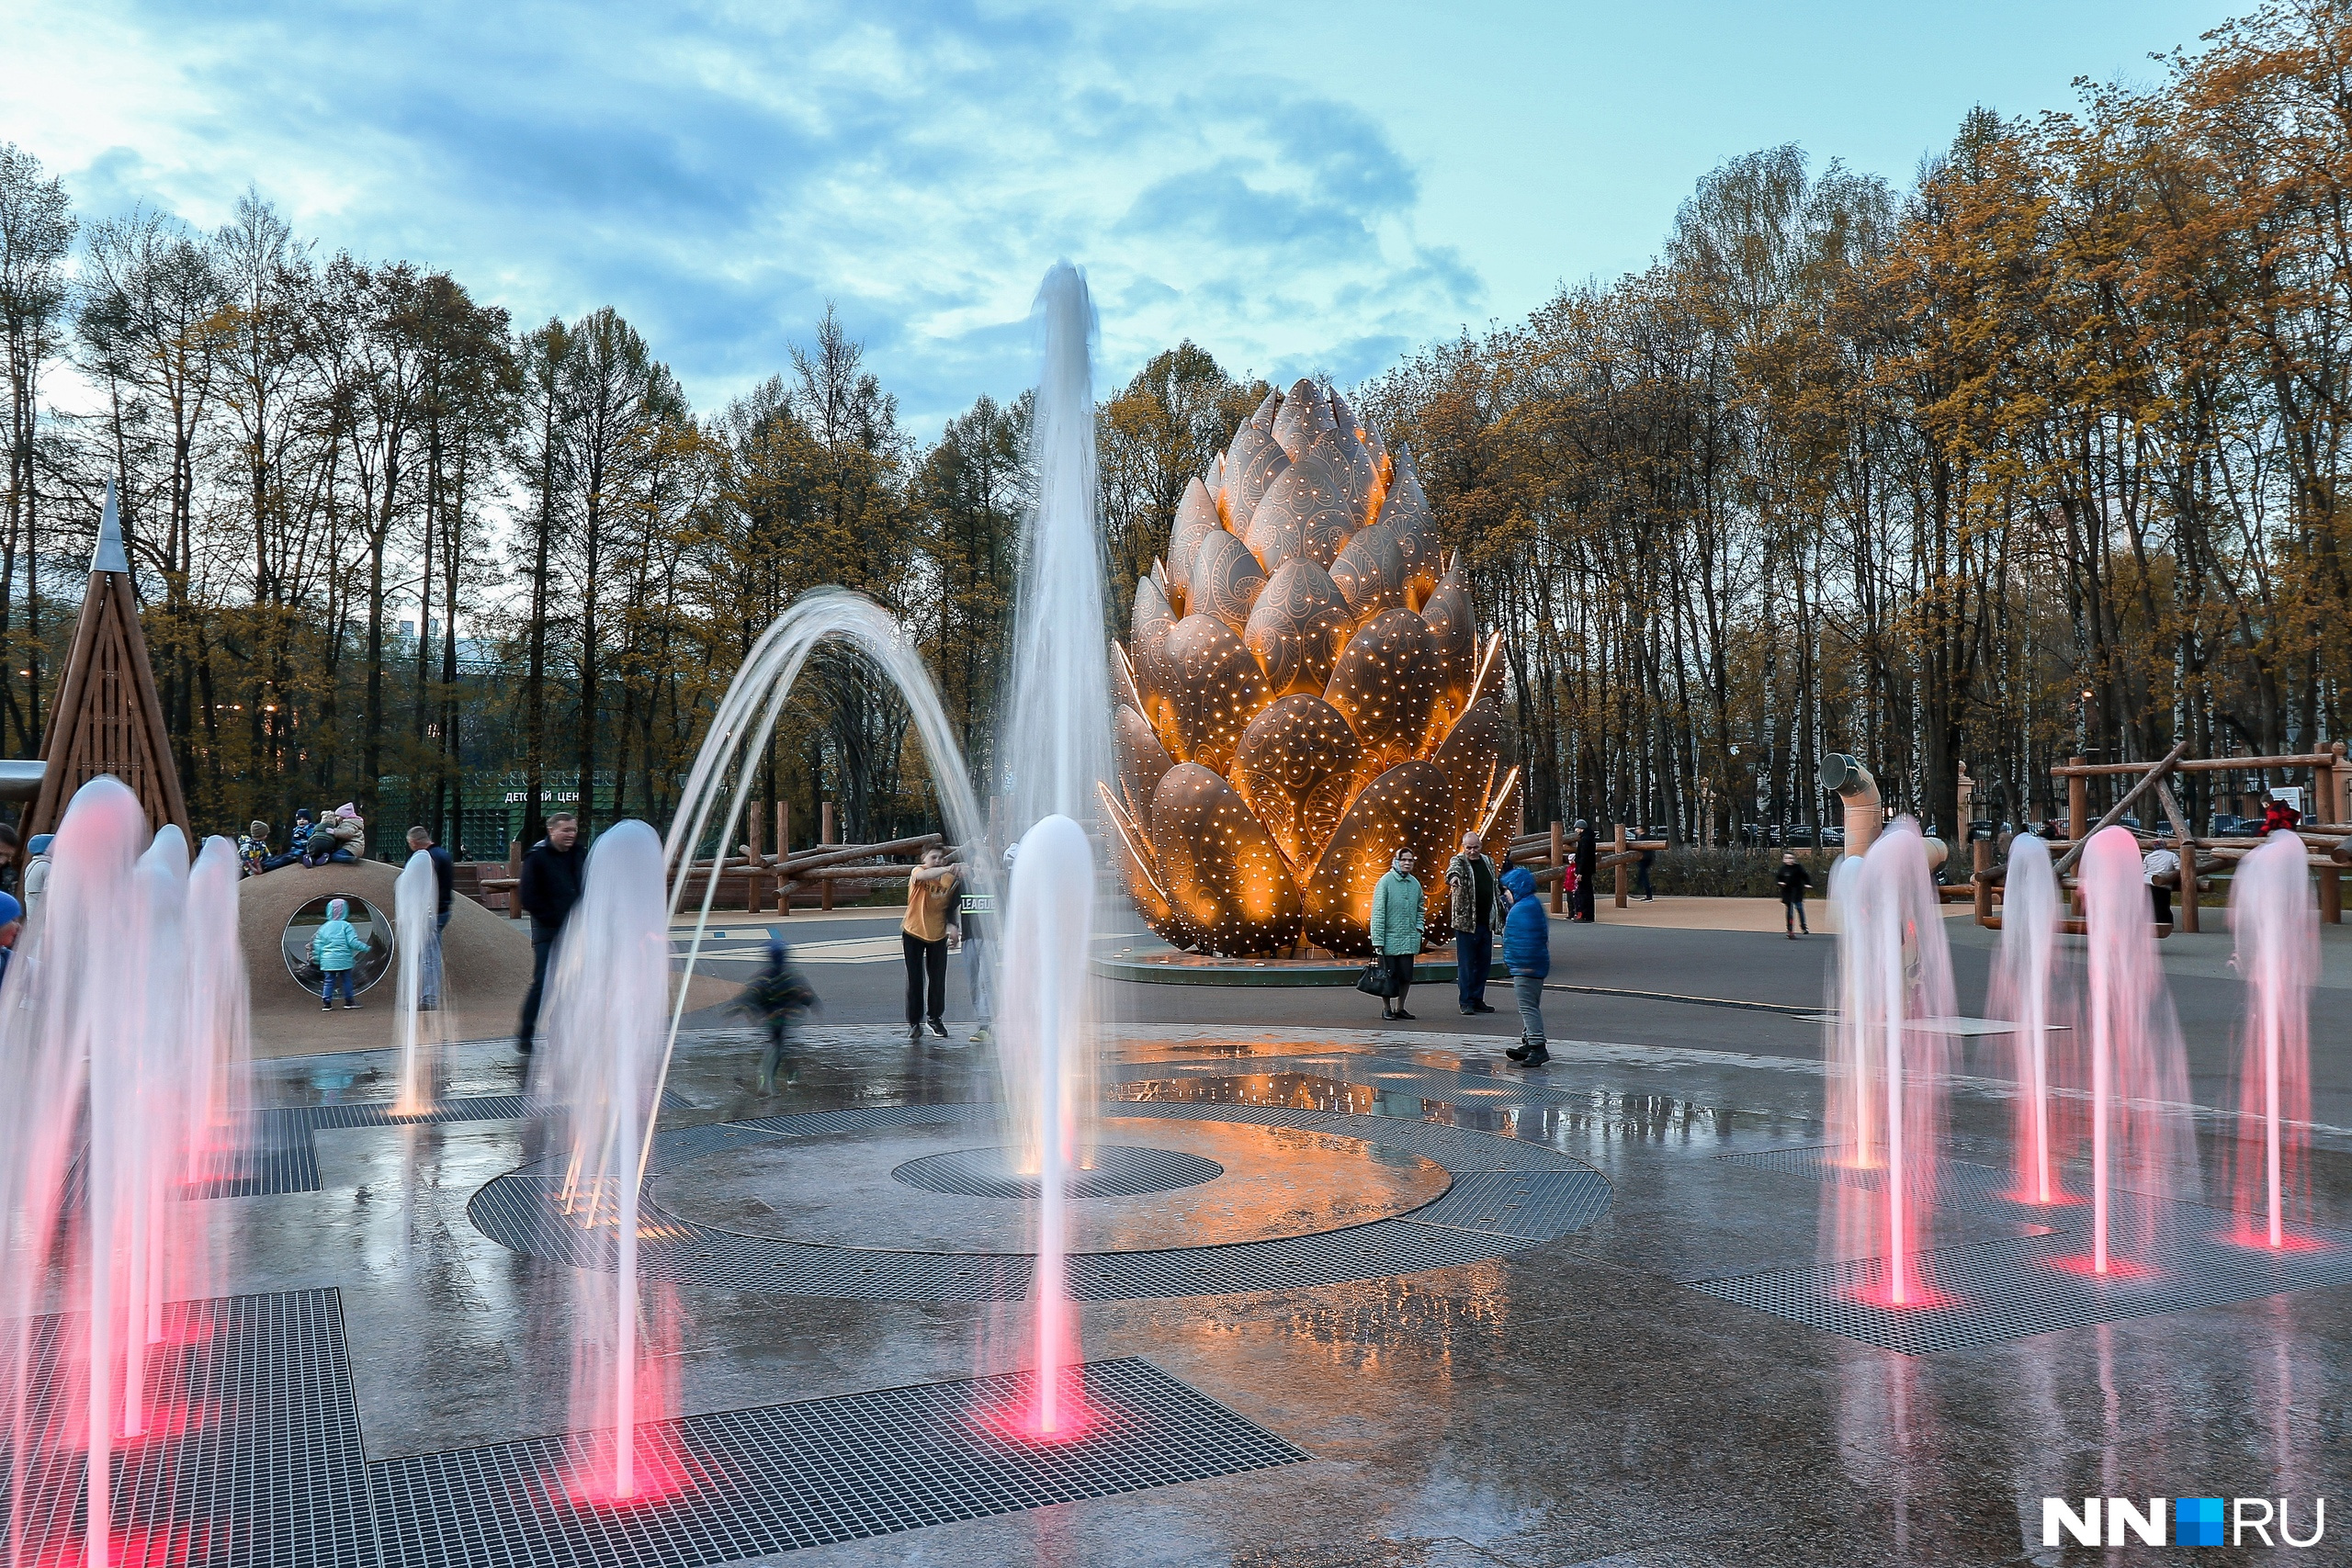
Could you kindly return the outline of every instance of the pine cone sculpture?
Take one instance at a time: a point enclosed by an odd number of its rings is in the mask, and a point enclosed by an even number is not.
[[[1432,941],[1448,928],[1443,869],[1464,830],[1488,829],[1514,794],[1515,773],[1501,776],[1498,636],[1481,647],[1472,605],[1457,571],[1443,571],[1435,525],[1408,450],[1392,457],[1340,396],[1302,378],[1286,394],[1272,393],[1182,499],[1165,558],[1136,583],[1130,644],[1113,644],[1117,782],[1102,789],[1103,814],[1133,895],[1151,927],[1174,945],[1224,955],[1272,954],[1309,945],[1348,954],[1368,953],[1372,891],[1400,845],[1416,852]]]

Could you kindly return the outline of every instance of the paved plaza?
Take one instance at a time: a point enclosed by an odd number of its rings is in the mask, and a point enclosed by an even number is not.
[[[1855,1261],[1826,1246],[1824,1130],[1819,1004],[1833,942],[1793,943],[1691,905],[1635,922],[1554,926],[1553,1063],[1526,1073],[1502,1060],[1504,1013],[1464,1019],[1445,986],[1416,990],[1417,1022],[1385,1031],[1353,991],[1120,985],[1102,1081],[1101,1156],[1075,1190],[1071,1269],[1087,1426],[1065,1442],[1036,1444],[998,1416],[1026,1394],[1031,1198],[974,1162],[1001,1134],[992,1052],[965,1040],[907,1043],[888,921],[866,912],[786,922],[826,1002],[776,1093],[757,1092],[758,1043],[716,1009],[690,1018],[670,1080],[641,1221],[642,1272],[677,1327],[659,1356],[668,1407],[644,1440],[659,1484],[623,1507],[566,1486],[598,1453],[567,1411],[568,1277],[613,1261],[556,1213],[548,1123],[503,1041],[458,1046],[430,1119],[394,1118],[390,1052],[285,1056],[258,1066],[262,1159],[200,1204],[227,1265],[223,1299],[178,1308],[171,1378],[197,1420],[130,1461],[176,1561],[449,1565],[764,1562],[1113,1564],[1768,1564],[2132,1561],[2041,1545],[2043,1497],[2327,1495],[2352,1452],[2352,1164],[2340,1013],[2352,945],[2329,930],[2314,1046],[2316,1247],[2269,1263],[2214,1246],[2218,1210],[2177,1209],[2160,1278],[2093,1283],[2042,1266],[2078,1244],[2079,1210],[2034,1210],[2004,1197],[2011,1103],[1994,1048],[1972,1041],[1951,1099],[1930,1272],[1951,1300],[1906,1315],[1855,1305]],[[2165,948],[2190,1047],[2206,1190],[2221,1168],[2233,1049],[2226,933]],[[1963,1007],[1980,1007],[1989,933],[1952,924]],[[720,923],[718,974],[768,926]]]

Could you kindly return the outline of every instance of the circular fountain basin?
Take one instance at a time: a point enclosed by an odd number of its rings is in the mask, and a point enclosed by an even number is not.
[[[1330,1231],[1408,1213],[1444,1195],[1452,1178],[1441,1166],[1403,1151],[1320,1132],[1217,1122],[1105,1119],[1101,1125],[1102,1160],[1090,1185],[1083,1172],[1067,1213],[1072,1252],[1123,1251],[1223,1245]],[[1001,1149],[975,1145],[978,1127],[966,1125],[846,1133],[721,1150],[661,1175],[652,1193],[661,1209],[681,1220],[747,1235],[835,1247],[960,1253],[1023,1253],[1034,1246],[1034,1186],[1007,1172]],[[1150,1191],[1113,1192],[1122,1173],[1188,1178]]]
[[[1068,1172],[1062,1189],[1070,1199],[1142,1196],[1201,1184],[1225,1175],[1225,1168],[1213,1159],[1177,1150],[1105,1145],[1091,1151],[1080,1168]],[[1043,1186],[1037,1171],[1022,1169],[1018,1151],[1003,1148],[978,1148],[922,1156],[897,1167],[890,1174],[895,1180],[930,1191],[966,1196],[1020,1201],[1035,1200]]]

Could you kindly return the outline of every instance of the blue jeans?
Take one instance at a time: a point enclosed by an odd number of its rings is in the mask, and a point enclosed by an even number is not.
[[[353,984],[352,970],[346,968],[339,970],[322,970],[322,1004],[331,1002],[339,987],[346,1004],[356,1001]]]
[[[1455,931],[1454,938],[1457,965],[1457,986],[1460,1004],[1465,1011],[1484,1002],[1484,991],[1491,964],[1492,940],[1490,931],[1469,933]]]

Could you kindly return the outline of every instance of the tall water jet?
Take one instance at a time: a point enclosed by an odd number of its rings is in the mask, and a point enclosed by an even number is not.
[[[2060,914],[2057,884],[2047,842],[2034,834],[2019,833],[2012,840],[2004,884],[2000,947],[1991,990],[1993,1014],[2009,1022],[2018,1087],[2016,1138],[2017,1195],[2025,1201],[2046,1205],[2064,1201],[2053,1122],[2054,1088],[2051,1072],[2050,1032],[2053,1017],[2052,994]]]
[[[187,1010],[192,1049],[187,1054],[188,1124],[187,1182],[198,1183],[235,1174],[237,1161],[249,1145],[251,1072],[249,981],[239,935],[241,865],[234,842],[217,834],[207,839],[189,874],[186,921]]]
[[[170,854],[141,865],[148,824],[137,798],[117,780],[100,777],[78,790],[55,834],[47,892],[0,988],[0,1388],[9,1462],[7,1546],[17,1562],[74,1557],[72,1541],[32,1534],[37,1523],[62,1532],[74,1507],[65,1490],[78,1456],[85,1536],[78,1556],[92,1568],[122,1561],[112,1529],[114,1451],[144,1428],[143,1371],[157,1251],[171,1252],[170,1217],[156,1215],[153,1184],[159,1170],[175,1177],[185,1168],[184,1122],[169,1119],[183,1071],[178,1057],[155,1055],[149,1037],[148,934],[161,892],[172,883]],[[48,1334],[38,1320],[59,1314]]]
[[[145,1431],[143,1402],[147,1347],[163,1339],[163,1309],[175,1260],[168,1208],[187,1168],[182,1140],[193,1115],[185,1097],[190,1085],[191,1022],[187,1007],[185,934],[190,864],[186,835],[175,825],[158,830],[134,867],[136,910],[129,931],[142,1011],[137,1035],[142,1067],[126,1091],[134,1137],[126,1152],[129,1239],[128,1285],[137,1304],[138,1321],[123,1337],[122,1433],[135,1438]]]
[[[1873,1256],[1882,1263],[1878,1280],[1862,1292],[1875,1305],[1902,1308],[1933,1304],[1939,1299],[1919,1271],[1918,1258],[1929,1244],[1928,1209],[1942,1128],[1948,1035],[1920,1023],[1951,1016],[1953,993],[1947,945],[1923,836],[1907,817],[1889,826],[1852,871],[1833,876],[1832,890],[1840,896],[1839,998],[1843,1090],[1832,1100],[1832,1138],[1852,1164],[1879,1172],[1875,1187],[1835,1186],[1839,1256]]]
[[[1076,1108],[1069,1102],[1074,1075],[1065,1066],[1091,1052],[1088,964],[1094,901],[1094,859],[1084,831],[1069,816],[1055,814],[1043,818],[1023,837],[1012,878],[1004,929],[1005,965],[1003,1047],[1007,1077],[1025,1084],[1026,1097],[1012,1102],[1020,1147],[1037,1150],[1038,1197],[1033,1302],[1035,1394],[1028,1423],[1038,1437],[1064,1436],[1075,1416],[1079,1391],[1061,1386],[1077,1348],[1068,1310],[1065,1207],[1066,1182],[1078,1159]]]
[[[448,1043],[448,1015],[443,1005],[443,968],[439,928],[439,883],[431,852],[420,850],[410,856],[395,884],[396,1032],[401,1054],[396,1112],[413,1115],[428,1110],[438,1095],[435,1077],[442,1047]]]
[[[644,1311],[638,1271],[639,1198],[663,1066],[671,999],[662,840],[643,821],[623,820],[604,830],[590,850],[583,887],[549,965],[547,1049],[534,1056],[534,1089],[566,1108],[565,1160],[558,1208],[573,1225],[613,1240],[614,1272],[574,1270],[572,1412],[575,1428],[612,1432],[612,1465],[605,1476],[585,1478],[589,1493],[624,1501],[641,1495],[636,1437],[640,1425],[663,1414],[668,1401],[661,1374],[674,1365],[665,1337],[674,1331],[674,1313]]]
[[[1110,768],[1110,681],[1102,646],[1104,565],[1097,517],[1096,412],[1091,388],[1091,352],[1096,318],[1084,278],[1075,266],[1061,261],[1046,273],[1032,310],[1044,354],[1030,431],[1036,502],[1026,531],[1016,595],[1013,661],[998,757],[1001,780],[1009,783],[1015,833],[1057,812],[1083,823],[1096,813],[1096,788]]]
[[[2076,1264],[2099,1276],[2149,1271],[2158,1216],[2194,1156],[2183,1117],[2188,1098],[2184,1052],[2155,946],[2153,908],[2137,840],[2128,829],[2113,826],[2091,837],[2078,864],[2087,941],[2085,1018],[2091,1094],[2092,1232],[2090,1256]],[[2119,1175],[2131,1200],[2119,1204]]]
[[[2318,918],[2309,885],[2306,848],[2292,833],[2275,833],[2239,862],[2231,890],[2231,921],[2238,972],[2247,989],[2240,1089],[2239,1132],[2233,1180],[2236,1241],[2278,1249],[2294,1244],[2290,1223],[2308,1218],[2303,1156],[2309,1138],[2309,998],[2319,960]]]

